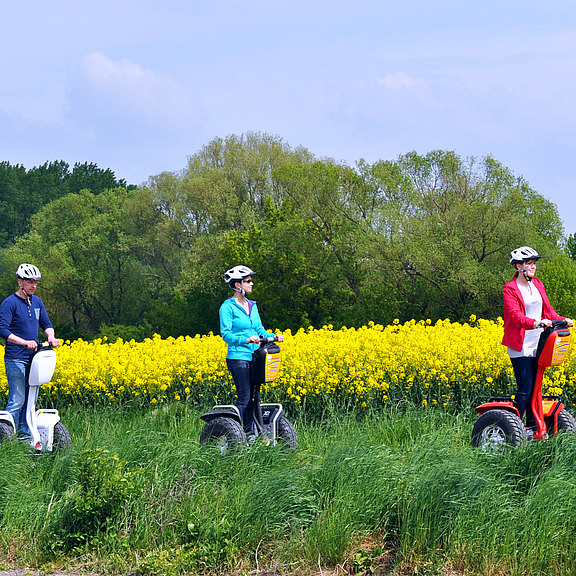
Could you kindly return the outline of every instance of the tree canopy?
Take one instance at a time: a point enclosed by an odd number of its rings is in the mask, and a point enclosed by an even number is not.
[[[544,256],[542,274],[559,313],[576,315],[573,297],[576,280],[574,237],[565,239],[556,207],[494,158],[463,158],[454,152],[440,150],[421,155],[414,152],[371,164],[361,159],[353,167],[327,158],[319,159],[303,147],[292,148],[280,138],[257,132],[214,139],[191,157],[182,172],[158,174],[138,189],[91,165],[76,165],[71,172],[65,163],[53,163],[34,170],[34,178],[21,167],[0,164],[0,201],[12,220],[3,227],[2,286],[9,291],[17,262],[29,259],[39,266],[46,280],[40,291],[60,329],[71,335],[110,333],[179,335],[218,331],[218,306],[228,294],[222,271],[240,262],[257,271],[254,293],[266,325],[272,328],[296,328],[329,324],[337,326],[422,318],[467,321],[470,316],[494,318],[501,314],[501,287],[510,276],[509,250],[521,245],[533,245]],[[18,211],[25,202],[36,202],[26,215]]]
[[[92,163],[76,163],[71,171],[69,165],[64,161],[49,162],[28,170],[22,165],[12,165],[5,161],[0,163],[0,212],[2,216],[0,223],[0,247],[8,246],[28,231],[31,217],[43,206],[70,193],[76,193],[86,188],[97,194],[107,189],[118,187],[127,188],[126,180],[118,180],[110,169],[105,170]]]

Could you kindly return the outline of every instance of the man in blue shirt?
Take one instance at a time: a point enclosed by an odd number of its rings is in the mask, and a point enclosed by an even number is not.
[[[38,338],[39,328],[43,329],[49,343],[54,347],[59,346],[59,341],[55,338],[54,329],[41,299],[34,295],[38,282],[41,278],[40,272],[36,266],[29,264],[21,264],[16,272],[19,286],[18,290],[5,299],[0,306],[0,336],[5,342],[5,366],[9,391],[6,411],[12,415],[19,436],[23,438],[31,438],[31,433],[26,422],[27,379],[26,372],[39,342]]]

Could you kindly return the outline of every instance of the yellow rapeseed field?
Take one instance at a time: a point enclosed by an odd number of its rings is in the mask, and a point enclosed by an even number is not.
[[[332,326],[283,333],[285,340],[282,344],[283,362],[278,379],[263,388],[263,398],[282,401],[291,409],[319,410],[329,406],[365,408],[391,402],[411,401],[424,405],[467,406],[482,401],[491,395],[513,393],[514,379],[506,350],[501,344],[503,329],[502,320],[490,321],[471,317],[469,323],[414,321],[383,326],[371,323],[367,326],[334,330]],[[140,343],[120,340],[112,343],[101,340],[65,342],[57,351],[58,364],[52,382],[41,389],[41,403],[61,406],[74,405],[102,405],[116,403],[145,406],[177,401],[204,403],[210,401],[226,402],[234,399],[233,385],[225,365],[226,345],[218,335],[210,335],[164,339],[157,335]],[[562,366],[547,369],[544,386],[548,393],[561,393],[573,400],[576,377],[576,357],[571,351]],[[3,369],[0,376],[0,392],[7,396],[7,382]]]

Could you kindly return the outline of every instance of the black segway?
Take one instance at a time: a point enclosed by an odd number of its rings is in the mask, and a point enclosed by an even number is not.
[[[296,431],[285,415],[282,404],[278,403],[260,403],[260,389],[262,384],[272,382],[277,378],[282,358],[281,350],[277,343],[277,337],[260,338],[260,346],[254,354],[251,369],[251,374],[253,398],[253,431],[247,435],[243,428],[239,409],[234,405],[215,405],[211,411],[200,416],[206,423],[201,433],[200,442],[214,444],[221,454],[260,439],[265,445],[274,445],[281,443],[290,450],[295,450],[298,444]]]

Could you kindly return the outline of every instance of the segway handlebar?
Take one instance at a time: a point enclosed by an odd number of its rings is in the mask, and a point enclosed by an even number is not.
[[[567,329],[568,327],[566,320],[553,320],[552,323],[551,328],[552,330]],[[545,324],[544,323],[540,323],[539,322],[538,327],[542,328],[546,328]]]
[[[30,350],[33,354],[31,355],[34,355],[38,353],[38,352],[52,350],[54,349],[51,343],[47,342],[38,342],[36,348],[34,349],[30,349]]]
[[[272,336],[267,336],[269,337],[260,336],[260,346],[261,346],[278,341],[278,337],[279,336],[276,335]]]
[[[28,342],[30,341],[25,341],[24,347],[25,345],[31,353],[35,354],[38,352],[45,350],[52,350],[53,348],[52,344],[48,342],[35,342],[35,347],[28,347]]]
[[[39,342],[36,349],[37,351],[42,350],[54,349],[51,343],[49,342]]]

